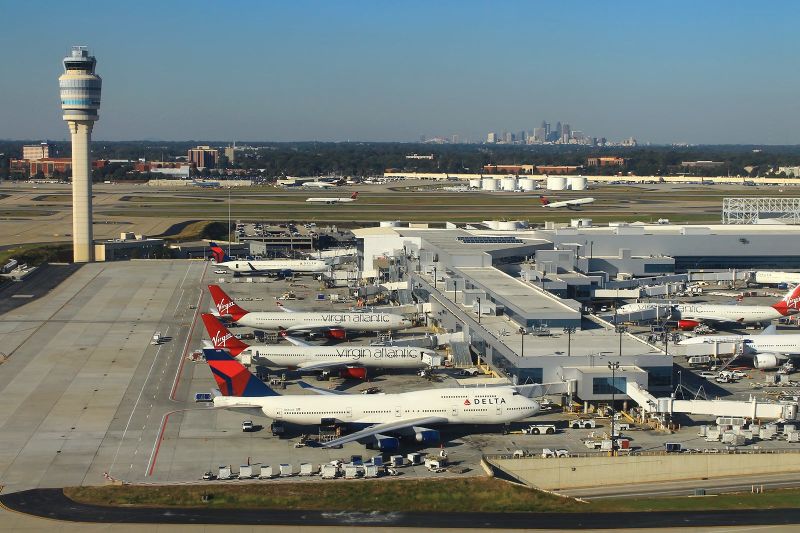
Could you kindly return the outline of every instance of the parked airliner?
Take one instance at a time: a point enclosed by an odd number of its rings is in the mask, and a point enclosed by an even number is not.
[[[301,386],[319,395],[280,395],[254,376],[228,353],[221,350],[205,349],[204,354],[221,394],[213,399],[214,407],[254,414],[261,414],[275,420],[304,425],[313,425],[334,422],[361,429],[342,437],[324,443],[322,447],[332,447],[355,441],[372,444],[384,451],[398,449],[400,445],[398,436],[408,436],[421,443],[434,443],[440,440],[439,432],[426,426],[450,424],[504,424],[531,417],[540,411],[539,403],[523,395],[513,386],[462,388],[437,388],[402,393],[362,395],[316,388],[301,382]]]
[[[412,322],[401,315],[377,312],[340,312],[336,311],[320,312],[287,312],[288,310],[273,312],[249,312],[239,306],[217,285],[209,285],[209,289],[220,316],[230,316],[233,321],[241,325],[266,330],[284,330],[288,333],[306,334],[311,333],[323,333],[332,338],[345,339],[348,331],[361,332],[396,331],[412,327]]]
[[[286,335],[292,346],[276,345],[251,346],[236,338],[217,318],[210,314],[202,314],[202,318],[214,348],[227,350],[231,355],[240,359],[249,360],[256,364],[272,368],[294,368],[306,372],[338,368],[347,368],[347,377],[365,379],[367,368],[400,369],[417,369],[429,366],[437,361],[438,357],[433,350],[414,347],[388,346],[360,346],[348,345],[322,346],[312,345]]]
[[[655,309],[663,310],[665,315],[671,314],[672,318],[678,319],[678,325],[680,329],[692,329],[704,322],[749,324],[764,323],[778,318],[795,314],[800,310],[800,284],[789,291],[782,300],[770,306],[758,305],[737,305],[690,303],[676,304],[661,302],[651,302],[626,304],[617,310],[618,314],[630,314]]]
[[[555,202],[551,202],[548,198],[544,196],[539,196],[543,207],[550,208],[567,208],[572,209],[578,206],[593,203],[596,199],[591,197]]]
[[[213,258],[217,265],[224,267],[231,271],[236,273],[257,274],[284,273],[320,273],[328,271],[330,267],[325,261],[312,259],[279,259],[261,260],[233,259],[228,256],[223,249],[213,242],[210,243]]]
[[[777,334],[775,326],[769,326],[759,335],[710,335],[693,337],[679,342],[678,345],[690,345],[720,343],[742,344],[742,355],[753,357],[753,366],[758,369],[770,369],[777,368],[790,360],[791,356],[800,356],[800,334]]]

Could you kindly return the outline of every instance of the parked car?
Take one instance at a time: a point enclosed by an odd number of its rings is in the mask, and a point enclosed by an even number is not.
[[[255,427],[252,421],[253,420],[246,420],[242,422],[242,431],[245,432],[250,432],[254,431]]]
[[[698,374],[698,376],[704,379],[709,379],[716,378],[718,374],[716,373],[718,372],[708,371],[703,371]]]
[[[217,269],[213,271],[215,272],[213,273],[218,274],[227,274],[228,272],[228,271],[221,269]]]

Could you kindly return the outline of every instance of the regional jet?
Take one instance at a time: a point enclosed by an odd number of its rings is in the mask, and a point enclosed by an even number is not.
[[[329,205],[333,204],[342,203],[348,203],[352,202],[356,200],[358,196],[358,192],[354,192],[349,198],[343,197],[314,197],[306,199],[306,202],[319,203],[324,203]]]
[[[544,196],[540,196],[540,200],[543,207],[550,208],[564,208],[573,209],[578,206],[588,204],[594,202],[595,198],[590,197],[556,202],[551,202],[548,198]]]
[[[275,259],[263,260],[233,259],[228,256],[223,249],[212,241],[210,244],[213,257],[216,264],[226,268],[234,273],[255,275],[260,274],[281,274],[288,277],[294,273],[305,274],[323,273],[331,268],[324,260],[300,259]]]

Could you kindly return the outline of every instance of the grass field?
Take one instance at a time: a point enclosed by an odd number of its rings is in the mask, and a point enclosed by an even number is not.
[[[64,489],[66,495],[75,501],[103,505],[129,505],[183,507],[291,509],[304,510],[391,511],[397,510],[467,512],[620,512],[789,508],[800,506],[800,489],[777,490],[759,494],[741,493],[702,497],[636,498],[605,499],[601,501],[584,503],[490,478],[470,478],[466,479],[354,481],[226,485],[73,487]],[[212,495],[208,502],[202,502],[203,495]]]

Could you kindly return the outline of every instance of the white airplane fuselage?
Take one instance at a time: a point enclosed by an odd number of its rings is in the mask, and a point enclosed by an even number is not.
[[[759,335],[710,335],[693,337],[679,342],[678,345],[688,345],[707,344],[716,342],[721,343],[744,343],[747,351],[755,352],[776,353],[788,355],[800,355],[800,334],[788,334],[784,335],[774,334],[761,334]]]
[[[249,312],[235,321],[241,325],[264,330],[279,330],[283,329],[288,332],[307,331],[326,329],[339,329],[347,331],[396,331],[409,328],[413,325],[410,320],[400,315],[385,313],[328,312]]]
[[[540,408],[537,402],[519,394],[512,387],[486,387],[482,388],[443,388],[393,394],[355,395],[293,395],[258,397],[219,396],[214,398],[214,407],[238,409],[259,408],[268,418],[299,424],[319,424],[322,419],[334,419],[343,423],[362,424],[378,424],[411,418],[440,417],[448,423],[473,424],[501,424],[525,419],[539,412]]]
[[[277,259],[273,260],[231,260],[217,264],[234,272],[241,273],[273,272],[284,271],[288,270],[293,272],[304,273],[319,273],[327,271],[329,267],[325,261],[309,259],[291,260]]]
[[[766,322],[785,316],[773,307],[767,306],[728,305],[712,304],[682,304],[648,303],[634,303],[622,306],[617,310],[621,314],[629,314],[659,308],[664,311],[665,316],[672,312],[672,318],[690,320],[752,324]]]
[[[384,346],[284,346],[265,345],[267,346],[250,346],[242,351],[240,355],[248,355],[254,359],[257,364],[269,367],[301,367],[305,364],[320,362],[333,363],[338,363],[343,366],[354,365],[371,368],[402,369],[416,369],[428,366],[423,360],[424,355],[436,356],[433,350],[412,347]]]

